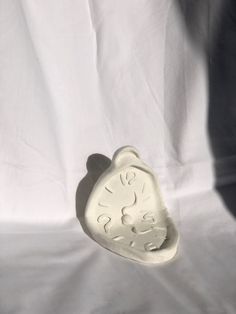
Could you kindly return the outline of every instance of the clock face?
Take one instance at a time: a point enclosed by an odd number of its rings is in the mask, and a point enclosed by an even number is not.
[[[96,239],[97,242],[100,242],[107,247],[110,244],[112,248],[120,246],[131,252],[155,252],[160,248],[166,239],[167,235],[166,218],[166,211],[163,206],[155,178],[148,172],[139,167],[134,166],[130,166],[119,171],[111,172],[96,185],[95,190],[92,194],[86,214],[89,225],[89,229]]]

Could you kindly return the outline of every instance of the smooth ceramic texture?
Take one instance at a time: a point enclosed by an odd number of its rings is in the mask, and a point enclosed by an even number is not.
[[[173,258],[176,254],[178,241],[178,233],[163,204],[157,180],[149,167],[143,163],[134,147],[128,146],[118,149],[114,154],[111,165],[101,176],[98,180],[93,189],[88,200],[85,213],[85,222],[92,237],[101,245],[111,251],[124,257],[141,262],[148,263],[160,263],[165,262]]]

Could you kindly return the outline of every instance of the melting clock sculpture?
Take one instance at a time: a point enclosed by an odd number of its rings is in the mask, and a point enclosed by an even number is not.
[[[110,166],[100,177],[93,188],[87,203],[85,213],[85,223],[93,239],[101,245],[111,251],[124,257],[144,263],[160,263],[165,262],[173,258],[176,254],[178,243],[178,233],[175,226],[170,218],[164,205],[161,196],[158,183],[152,171],[139,157],[139,155],[135,148],[130,146],[126,146],[117,150],[114,155]]]

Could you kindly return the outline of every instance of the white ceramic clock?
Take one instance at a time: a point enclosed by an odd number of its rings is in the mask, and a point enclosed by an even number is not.
[[[90,233],[94,240],[104,247],[113,252],[127,258],[145,263],[160,263],[165,262],[173,258],[176,254],[178,243],[178,234],[176,228],[168,214],[162,200],[157,180],[151,170],[139,157],[137,150],[133,147],[129,146],[125,146],[117,150],[114,155],[110,166],[101,176],[96,183],[90,195],[86,206],[85,215],[85,222]]]

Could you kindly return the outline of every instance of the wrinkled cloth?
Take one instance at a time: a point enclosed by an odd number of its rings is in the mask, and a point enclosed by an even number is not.
[[[236,244],[235,240],[236,230],[235,218],[224,198],[214,187],[216,179],[215,163],[216,155],[211,143],[225,143],[225,133],[220,139],[220,128],[213,141],[209,132],[209,99],[218,102],[211,94],[222,87],[216,80],[217,88],[210,88],[208,56],[212,54],[211,67],[220,63],[219,77],[224,71],[218,51],[214,59],[214,43],[218,42],[218,49],[226,49],[216,35],[225,36],[219,30],[223,1],[133,0],[72,0],[29,1],[0,0],[0,246],[0,314],[122,314],[201,314],[235,314],[236,310]],[[157,174],[165,203],[180,233],[180,244],[177,256],[173,261],[161,266],[146,266],[126,260],[102,248],[85,233],[77,218],[76,205],[76,189],[86,174],[86,160],[93,154],[101,154],[109,158],[118,147],[131,144],[137,148],[142,158]],[[230,175],[222,173],[218,184],[226,186],[235,182],[236,174],[230,171]],[[235,157],[227,149],[219,164],[225,165]],[[223,102],[231,98],[227,92],[227,98],[221,97]],[[227,22],[229,30],[234,26]],[[233,147],[234,141],[226,145]]]

